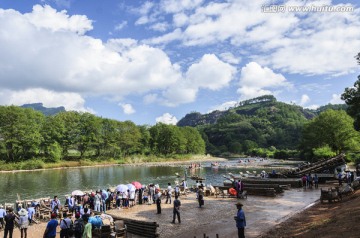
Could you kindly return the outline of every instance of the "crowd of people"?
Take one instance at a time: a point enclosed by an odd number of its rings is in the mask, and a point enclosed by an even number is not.
[[[181,203],[179,199],[180,193],[180,185],[185,191],[187,187],[186,181],[183,180],[181,184],[172,188],[171,183],[168,183],[168,187],[164,190],[160,189],[159,185],[151,184],[135,190],[131,190],[119,191],[110,189],[104,190],[98,190],[94,192],[86,193],[79,195],[71,195],[67,197],[63,206],[58,196],[54,196],[49,205],[51,212],[51,218],[46,227],[43,238],[52,238],[56,237],[56,230],[59,225],[60,229],[60,238],[67,238],[71,237],[80,238],[88,238],[92,237],[92,231],[94,227],[101,226],[103,216],[107,216],[106,211],[112,209],[127,209],[138,204],[156,204],[158,214],[161,214],[161,201],[164,195],[166,199],[165,203],[173,204],[173,224],[176,218],[180,224],[180,209]],[[39,202],[33,201],[26,210],[21,204],[17,204],[15,211],[19,217],[18,222],[21,233],[21,238],[27,238],[27,228],[32,222],[38,208],[43,204]],[[7,213],[5,208],[0,204],[0,228],[4,229],[4,238],[12,238],[14,227],[14,221],[16,217],[13,208],[8,208]],[[62,212],[64,207],[67,207],[66,212]],[[171,200],[174,194],[174,201]],[[94,215],[100,213],[102,215]]]

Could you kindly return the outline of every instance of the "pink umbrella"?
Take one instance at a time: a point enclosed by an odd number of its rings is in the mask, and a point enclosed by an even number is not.
[[[138,189],[142,188],[142,186],[140,182],[136,181],[133,181],[135,182],[130,183],[134,185],[136,189]]]

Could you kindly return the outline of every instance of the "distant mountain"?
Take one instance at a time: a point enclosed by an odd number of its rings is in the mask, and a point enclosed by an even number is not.
[[[208,125],[215,124],[221,118],[229,114],[234,113],[239,115],[250,116],[258,116],[259,111],[260,109],[264,110],[268,107],[269,113],[273,112],[280,112],[278,107],[282,104],[281,109],[285,107],[291,110],[295,111],[301,115],[306,119],[310,119],[329,109],[338,110],[347,110],[347,104],[330,104],[322,106],[317,109],[307,109],[297,105],[291,104],[287,104],[282,102],[278,102],[274,96],[270,95],[267,95],[240,102],[235,106],[223,111],[216,110],[206,114],[202,114],[198,112],[193,112],[189,113],[183,118],[178,121],[177,126],[189,126],[194,127],[202,125]]]
[[[63,106],[54,108],[48,108],[44,107],[42,103],[34,103],[30,104],[25,104],[20,107],[27,108],[31,108],[38,111],[42,112],[45,116],[54,115],[60,112],[64,112],[65,110],[65,108]]]
[[[260,97],[240,102],[235,106],[224,111],[215,111],[205,114],[194,112],[188,114],[177,123],[178,126],[189,126],[196,127],[200,130],[207,145],[207,152],[213,154],[220,154],[228,151],[234,153],[248,153],[251,149],[256,147],[265,148],[274,147],[280,149],[296,149],[300,141],[302,129],[305,123],[327,109],[340,110],[345,110],[347,105],[326,105],[316,110],[306,109],[297,105],[278,102],[274,96],[270,95],[266,95]]]

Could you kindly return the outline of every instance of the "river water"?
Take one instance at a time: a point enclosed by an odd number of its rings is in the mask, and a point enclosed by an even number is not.
[[[155,183],[160,185],[160,187],[166,187],[169,182],[173,185],[175,180],[179,180],[174,173],[178,173],[183,178],[186,170],[187,176],[196,175],[206,178],[206,184],[218,185],[222,185],[224,178],[223,176],[229,173],[237,174],[240,172],[246,173],[246,171],[252,172],[256,171],[260,172],[262,169],[251,167],[250,163],[245,167],[239,167],[238,159],[235,159],[220,163],[225,167],[212,168],[210,162],[201,163],[201,169],[186,169],[189,165],[157,166],[150,166],[146,165],[140,166],[128,166],[120,165],[96,167],[58,169],[52,170],[44,170],[20,172],[8,173],[0,173],[0,204],[7,202],[13,203],[19,197],[22,199],[34,199],[44,197],[52,197],[57,194],[61,200],[65,194],[69,194],[73,191],[78,189],[86,191],[100,189],[106,189],[110,187],[114,187],[119,184],[126,184],[134,181],[138,181],[143,184]],[[188,180],[189,185],[195,184],[195,181]],[[257,161],[254,157],[249,161]]]

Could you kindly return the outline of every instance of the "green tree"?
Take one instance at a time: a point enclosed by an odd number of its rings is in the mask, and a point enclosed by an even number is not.
[[[308,158],[312,158],[314,149],[321,148],[327,145],[331,150],[337,154],[348,151],[357,151],[359,148],[359,135],[356,131],[353,126],[353,120],[345,111],[341,111],[327,110],[307,123],[304,128],[303,134],[300,147],[302,151]]]
[[[79,134],[76,138],[77,148],[80,153],[80,157],[82,158],[86,152],[90,150],[92,147],[96,148],[100,144],[99,142],[101,126],[101,122],[100,118],[95,116],[95,115],[88,113],[82,113],[79,118],[78,129]]]
[[[51,116],[46,116],[45,120],[41,129],[41,134],[43,139],[41,143],[41,149],[46,157],[52,157],[55,153],[58,160],[62,156],[58,156],[59,144],[62,140],[65,128],[64,123],[59,117]],[[54,149],[56,151],[51,151]]]
[[[99,155],[105,155],[109,156],[116,157],[120,155],[120,149],[117,142],[118,133],[117,126],[118,121],[110,119],[103,119],[101,122],[101,127],[99,143],[96,149],[97,150],[96,154]]]
[[[116,129],[118,134],[116,140],[117,145],[118,144],[119,148],[124,156],[126,156],[132,154],[138,153],[140,150],[141,142],[140,144],[141,138],[141,134],[140,130],[133,122],[129,121],[124,121],[126,122],[119,122],[117,123],[117,127]]]
[[[70,148],[71,149],[77,149],[76,147],[79,137],[80,133],[80,129],[79,125],[80,121],[80,113],[73,111],[70,111],[66,112],[62,112],[54,116],[63,123],[64,127],[64,131],[60,142],[62,149],[63,158],[68,156]]]
[[[360,76],[359,74],[358,79],[354,84],[354,87],[349,88],[345,88],[345,92],[341,95],[341,99],[345,101],[345,102],[348,106],[347,111],[348,114],[354,118],[354,125],[356,130],[360,130]]]
[[[6,159],[5,160],[9,162],[14,162],[30,158],[34,156],[39,153],[39,146],[41,142],[42,138],[40,132],[40,130],[44,120],[44,116],[43,114],[32,109],[27,109],[14,106],[0,106],[0,143],[3,145],[0,147],[4,149],[3,154]]]

